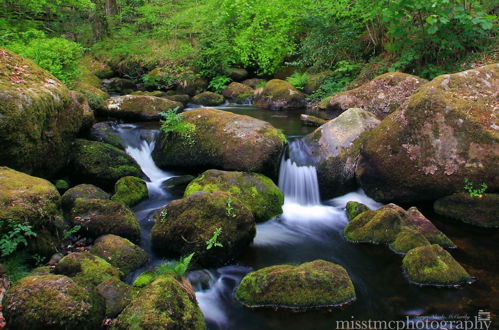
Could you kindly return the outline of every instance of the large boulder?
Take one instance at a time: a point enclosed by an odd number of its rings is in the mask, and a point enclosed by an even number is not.
[[[142,172],[133,158],[121,150],[108,144],[99,142],[81,139],[77,139],[74,144],[71,154],[70,165],[70,174],[73,182],[80,182],[91,183],[104,188],[108,189],[112,188],[119,179],[126,176],[141,176]]]
[[[499,135],[498,126],[494,123],[497,110],[497,87],[499,83],[499,63],[455,74],[440,76],[418,89],[400,109],[385,119],[374,130],[365,144],[357,167],[356,174],[361,186],[369,196],[379,201],[414,202],[424,200],[434,200],[452,193],[462,191],[464,179],[467,178],[474,182],[485,182],[492,192],[499,190],[499,179],[497,161],[499,154]]]
[[[427,80],[408,74],[397,72],[393,72],[384,74],[365,84],[357,88],[337,94],[328,99],[326,107],[326,117],[333,118],[345,111],[351,108],[361,108],[373,114],[380,119],[384,118],[388,115],[396,110],[402,105],[407,102],[408,98],[422,85],[428,82]]]
[[[276,176],[282,152],[286,143],[286,138],[281,132],[268,123],[248,116],[239,115],[224,111],[207,108],[188,111],[182,114],[185,121],[194,125],[196,130],[188,137],[180,134],[161,132],[152,155],[157,165],[161,167],[175,167],[179,168],[204,169],[214,168],[264,173],[272,177]]]
[[[68,212],[73,208],[75,203],[76,199],[101,199],[105,200],[110,199],[110,194],[99,188],[93,185],[87,184],[81,184],[67,190],[62,196],[61,200],[61,204],[63,211]]]
[[[141,201],[145,199],[149,196],[147,185],[145,181],[139,178],[131,176],[127,176],[120,179],[116,182],[115,187],[115,194],[111,198],[111,200],[118,202],[131,207],[137,204]]]
[[[119,136],[119,134],[115,128],[116,122],[108,121],[100,122],[93,125],[92,126],[88,135],[89,139],[94,141],[106,143],[123,150],[123,145]]]
[[[296,89],[296,88],[286,81],[277,79],[273,79],[267,83],[265,87],[256,91],[254,102],[257,106],[272,110],[293,109],[297,109],[304,108],[306,104],[304,94]]]
[[[86,329],[90,330],[100,328],[104,315],[104,306],[98,296],[93,292],[88,290],[66,276],[56,275],[45,275],[43,276],[29,276],[22,279],[7,291],[3,304],[6,320],[10,329]]]
[[[222,191],[228,193],[238,199],[252,211],[256,221],[265,221],[282,213],[282,206],[284,202],[284,195],[274,183],[272,180],[260,174],[255,173],[237,172],[231,172],[216,170],[208,170],[188,185],[183,196],[187,197],[199,191],[209,192]]]
[[[196,95],[192,98],[192,102],[195,104],[206,106],[215,106],[223,104],[225,100],[223,96],[219,94],[207,91],[204,92]]]
[[[255,78],[250,78],[252,79],[247,79],[241,82],[243,84],[252,88],[252,89],[256,89],[260,87],[265,85],[267,81],[263,79]]]
[[[77,225],[81,225],[81,232],[85,235],[92,238],[96,238],[103,235],[112,234],[126,238],[137,244],[140,240],[140,228],[137,219],[132,211],[124,205],[110,200],[96,199],[87,199],[79,198],[75,200],[74,205],[70,212],[70,220],[73,226]]]
[[[363,139],[359,138],[362,133],[369,131],[378,125],[380,122],[374,115],[365,110],[358,108],[354,108],[346,111],[336,118],[321,126],[312,133],[305,137],[304,141],[308,146],[313,157],[316,161],[317,172],[319,185],[323,198],[328,198],[338,196],[355,189],[356,185],[355,172]]]
[[[461,265],[454,259],[450,253],[445,250],[439,245],[430,245],[412,249],[406,254],[403,260],[403,268],[410,281],[422,285],[447,286],[453,286],[471,282],[473,279]]]
[[[104,102],[98,112],[101,116],[107,116],[126,120],[139,121],[156,121],[161,118],[160,113],[177,108],[183,109],[183,104],[164,98],[150,96],[128,95],[111,97]]]
[[[105,316],[111,318],[115,318],[118,314],[122,312],[125,307],[129,304],[134,293],[133,288],[115,277],[110,277],[99,284],[96,288],[96,290],[100,296],[104,299],[105,305]]]
[[[206,90],[208,86],[208,82],[205,79],[196,77],[191,75],[187,75],[178,82],[175,90],[177,94],[186,94],[190,96],[193,96],[202,92]]]
[[[114,323],[112,329],[121,329],[125,330],[138,328],[139,329],[186,329],[201,330],[206,328],[204,319],[196,300],[194,292],[188,281],[168,275],[161,275],[155,279],[138,293],[118,317]]]
[[[457,193],[455,194],[438,199],[434,204],[434,208],[435,212],[446,217],[460,221],[480,227],[489,228],[499,228],[499,194],[483,194],[480,196],[471,196],[467,193]]]
[[[233,81],[237,82],[245,80],[248,76],[248,71],[242,68],[230,68],[227,73],[228,77],[232,79]]]
[[[53,175],[66,165],[72,141],[82,126],[84,110],[79,102],[74,100],[67,87],[53,76],[30,61],[4,49],[0,49],[0,142],[2,146],[0,150],[0,165],[5,165],[20,171],[39,176],[48,177]]]
[[[239,200],[224,192],[216,192],[212,193],[198,192],[186,198],[174,201],[167,205],[158,215],[151,232],[152,243],[155,250],[161,255],[182,256],[195,252],[195,258],[199,264],[209,267],[223,265],[239,256],[244,248],[252,242],[256,232],[254,218],[250,210]],[[210,239],[213,243],[211,247],[209,243]]]
[[[222,95],[226,98],[234,102],[239,103],[247,103],[249,99],[253,97],[254,93],[254,89],[244,84],[236,82],[232,82],[223,90]]]
[[[341,266],[322,260],[317,260],[312,262],[305,263],[298,266],[286,265],[271,266],[248,274],[243,278],[235,293],[238,300],[247,307],[256,308],[268,307],[273,308],[305,309],[322,307],[327,308],[343,305],[351,302],[356,299],[354,286],[346,270]]]
[[[62,231],[64,227],[62,215],[60,208],[60,195],[55,186],[47,180],[35,177],[4,167],[0,167],[0,221],[3,223],[0,229],[0,233],[4,234],[12,229],[8,226],[18,223],[27,223],[38,236],[28,239],[28,247],[35,253],[46,256],[49,256],[57,250],[59,243],[59,235]]]

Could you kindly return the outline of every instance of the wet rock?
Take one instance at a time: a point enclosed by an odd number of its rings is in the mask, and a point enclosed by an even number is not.
[[[327,123],[327,120],[326,120],[316,117],[310,115],[302,114],[300,115],[300,119],[304,125],[318,127]]]
[[[255,78],[250,78],[252,79],[247,79],[243,81],[242,80],[242,84],[246,85],[254,89],[256,89],[260,87],[265,85],[267,81],[263,79]]]
[[[187,197],[199,191],[209,192],[222,191],[227,193],[238,199],[252,211],[257,222],[265,221],[282,213],[282,206],[284,202],[284,195],[274,183],[272,180],[260,174],[240,172],[232,172],[216,170],[208,170],[188,185],[185,192],[184,197]]]
[[[86,131],[91,128],[91,126],[95,123],[96,119],[95,120],[94,112],[87,101],[87,96],[80,92],[74,91],[69,92],[71,99],[71,104],[70,106],[72,109],[81,109],[82,113],[82,120],[80,128],[80,131]],[[81,111],[77,110],[75,111]]]
[[[62,209],[66,212],[70,211],[74,206],[75,200],[79,198],[84,199],[101,199],[105,200],[110,199],[110,194],[99,188],[93,185],[87,184],[80,184],[66,191],[63,195],[61,199],[61,203]]]
[[[128,94],[134,91],[137,87],[135,83],[131,80],[122,78],[114,77],[116,78],[112,78],[109,80],[104,82],[106,88],[108,92],[112,92],[122,94]]]
[[[192,103],[205,106],[214,106],[223,104],[225,100],[223,96],[212,92],[207,91],[200,94],[195,95],[192,99]]]
[[[216,192],[212,193],[198,192],[186,198],[174,201],[167,205],[158,215],[151,232],[152,245],[159,254],[171,256],[184,256],[194,252],[196,261],[203,266],[211,267],[225,264],[237,258],[252,241],[255,235],[255,222],[251,211],[237,199],[224,192]],[[220,244],[214,245],[208,249],[210,239]]]
[[[190,96],[193,96],[197,94],[201,93],[206,90],[208,86],[208,82],[202,78],[198,78],[194,76],[186,76],[178,82],[175,92],[178,94],[186,94]]]
[[[163,97],[172,101],[178,102],[182,103],[185,107],[191,100],[191,98],[189,95],[185,94],[174,94],[176,95],[171,95],[165,96]]]
[[[118,314],[122,312],[125,307],[131,302],[133,291],[131,287],[113,276],[101,282],[96,288],[100,296],[104,299],[105,303],[105,316],[111,318],[115,318]]]
[[[131,176],[127,176],[120,179],[116,182],[115,187],[115,194],[111,198],[111,200],[121,203],[130,207],[135,205],[149,196],[148,189],[145,181],[139,178]]]
[[[497,105],[497,86],[499,82],[499,63],[455,74],[439,76],[418,89],[399,110],[389,116],[374,129],[364,145],[356,172],[357,179],[368,195],[378,201],[415,202],[425,200],[434,200],[462,190],[464,178],[477,182],[486,182],[492,191],[499,189],[499,178],[497,170],[497,158],[499,154],[499,134],[494,122]]]
[[[322,307],[326,308],[346,304],[356,299],[354,286],[346,270],[341,266],[322,260],[318,260],[311,262],[305,263],[298,266],[286,265],[271,266],[248,274],[243,278],[235,293],[238,300],[247,307],[256,308],[266,307],[277,308],[305,309]]]
[[[403,260],[403,267],[410,281],[421,285],[452,286],[462,284],[474,280],[467,272],[451,255],[451,254],[438,245],[431,245],[411,249],[406,255]]]
[[[195,177],[191,175],[181,175],[183,176],[173,177],[164,181],[162,184],[163,189],[165,189],[175,194],[181,194],[183,195],[185,190],[189,183],[195,179]]]
[[[195,127],[195,131],[188,137],[173,133],[161,132],[152,155],[157,165],[164,168],[206,169],[215,168],[226,170],[236,170],[262,173],[272,177],[276,177],[282,151],[286,142],[285,136],[278,130],[268,123],[254,118],[223,111],[207,108],[188,111],[184,113],[183,117],[186,122],[192,123]]]
[[[354,219],[355,217],[364,212],[369,210],[369,208],[365,205],[361,203],[353,201],[349,201],[346,205],[346,209],[347,217],[349,221]]]
[[[233,81],[238,82],[245,80],[248,76],[248,71],[242,68],[230,68],[227,74]]]
[[[247,103],[249,99],[253,97],[254,93],[254,89],[246,85],[236,82],[232,82],[223,90],[222,95],[233,102],[238,103]]]
[[[151,96],[125,95],[121,96],[113,97],[104,102],[98,113],[103,116],[108,116],[125,120],[142,121],[157,121],[161,118],[160,113],[176,108],[183,109],[183,104],[163,98]]]
[[[254,102],[257,106],[272,110],[293,109],[305,108],[305,98],[302,92],[299,91],[289,83],[283,80],[274,79],[269,81],[263,89],[256,91]]]
[[[434,203],[434,209],[436,213],[459,221],[480,227],[489,228],[499,228],[499,194],[486,193],[479,196],[473,197],[466,193],[457,193],[455,194],[441,198]]]
[[[89,139],[94,141],[106,143],[120,149],[124,149],[118,134],[114,127],[118,123],[110,121],[104,121],[106,122],[101,122],[94,124],[91,128],[89,135]]]
[[[88,251],[91,253],[100,257],[105,260],[113,266],[116,267],[126,275],[144,265],[149,259],[146,253],[143,249],[124,238],[114,235],[106,235],[100,237],[95,241],[93,247]]]

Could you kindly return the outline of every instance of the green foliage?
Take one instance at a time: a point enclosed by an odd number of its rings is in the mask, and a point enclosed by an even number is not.
[[[65,231],[63,235],[63,240],[67,240],[68,239],[75,234],[81,229],[81,227],[80,225],[76,225],[74,226],[68,230]]]
[[[286,79],[292,85],[299,90],[303,91],[308,81],[309,77],[310,76],[306,73],[294,72],[291,76]]]
[[[32,229],[31,225],[27,223],[21,223],[10,219],[8,220],[0,220],[0,227],[4,233],[0,237],[0,252],[2,257],[10,255],[16,251],[19,245],[28,246],[27,238],[38,236]]]
[[[33,261],[34,259],[35,265],[36,267],[43,266],[45,262],[46,259],[47,258],[38,254],[33,254],[32,257]]]
[[[161,112],[160,114],[163,118],[161,121],[161,130],[166,133],[171,133],[180,135],[186,142],[187,144],[191,145],[195,143],[194,138],[195,129],[195,125],[191,123],[184,121],[182,113],[177,113],[179,109],[177,106],[177,108],[168,110],[167,112]]]
[[[347,61],[339,61],[336,65],[335,69],[330,76],[326,77],[321,85],[310,97],[314,100],[320,100],[328,96],[334,95],[344,90],[346,86],[354,80],[358,73],[360,69],[360,65],[351,63]]]
[[[219,242],[218,243],[218,238],[221,234],[222,233],[222,229],[221,227],[217,227],[213,233],[212,237],[207,241],[206,242],[206,249],[209,250],[214,247],[223,247],[223,244]]]
[[[139,287],[144,287],[150,282],[157,276],[167,274],[172,274],[180,276],[184,276],[188,269],[191,261],[195,253],[192,253],[183,257],[178,261],[169,262],[165,262],[161,264],[151,271],[147,271],[143,273],[134,281],[133,285]]]
[[[488,187],[487,184],[483,183],[481,184],[480,188],[474,188],[474,183],[466,178],[464,180],[465,186],[464,184],[464,189],[467,191],[471,198],[472,197],[482,197],[482,194],[486,191]]]
[[[220,94],[227,86],[232,80],[231,78],[224,76],[217,76],[211,80],[208,86],[209,89],[216,93]]]
[[[233,201],[234,200],[230,197],[229,197],[226,202],[225,210],[228,217],[233,217],[233,218],[237,216],[234,211],[234,209],[232,205]]]
[[[177,85],[183,80],[188,79],[193,79],[194,75],[192,71],[180,64],[170,63],[169,65],[161,67],[156,69],[152,72],[148,74],[142,75],[142,80],[145,86],[156,89],[164,89],[166,90],[171,89]]]
[[[5,272],[10,282],[14,283],[24,277],[28,275],[31,268],[28,261],[29,255],[25,251],[21,251],[14,254],[10,256],[3,260],[3,264],[5,268]]]

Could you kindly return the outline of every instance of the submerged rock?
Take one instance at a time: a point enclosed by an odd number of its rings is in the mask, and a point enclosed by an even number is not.
[[[113,97],[105,101],[98,112],[100,115],[113,117],[126,120],[141,121],[157,121],[161,118],[160,113],[176,108],[183,109],[183,105],[182,103],[163,98],[151,96],[127,95],[121,96]]]
[[[216,170],[208,170],[188,185],[184,194],[185,198],[199,191],[209,192],[222,191],[228,193],[246,205],[252,212],[257,222],[265,221],[282,213],[282,206],[284,202],[284,195],[274,183],[272,180],[260,174],[255,173],[235,172],[231,172]]]
[[[223,104],[225,100],[223,96],[219,94],[207,91],[200,94],[195,95],[192,99],[192,103],[205,106],[214,106]]]
[[[374,129],[364,145],[356,172],[360,184],[369,196],[378,201],[412,202],[426,200],[433,200],[462,190],[464,178],[477,182],[485,182],[493,192],[499,188],[499,177],[497,173],[497,158],[499,154],[499,133],[494,123],[497,104],[497,87],[499,83],[499,63],[467,71],[438,77],[418,89],[400,109],[385,119]]]
[[[84,199],[104,199],[102,200],[110,199],[110,194],[99,188],[93,185],[87,184],[81,184],[67,190],[63,195],[61,199],[61,204],[62,208],[65,212],[69,212],[74,206],[75,201],[79,198]]]
[[[72,141],[82,126],[85,110],[81,103],[73,98],[66,86],[50,74],[31,61],[4,49],[0,49],[0,145],[0,165],[8,166],[14,169],[38,176],[49,177],[55,174],[66,165]]]
[[[474,280],[467,272],[451,255],[451,254],[438,245],[430,245],[411,249],[406,255],[403,260],[403,267],[410,281],[420,285],[452,286],[462,284]]]
[[[137,219],[132,211],[127,207],[122,204],[110,200],[94,199],[84,199],[80,198],[75,200],[74,205],[70,212],[70,220],[73,225],[80,225],[82,234],[92,238],[96,238],[103,235],[112,234],[126,238],[137,244],[140,240],[140,228]]]
[[[457,193],[455,194],[441,198],[434,203],[434,211],[438,214],[473,225],[486,228],[499,228],[499,194],[490,194],[486,193],[479,196],[473,197],[466,193]]]
[[[236,82],[232,82],[223,90],[222,95],[226,98],[234,102],[239,103],[245,103],[254,96],[254,89],[246,85]]]
[[[227,170],[234,170],[263,173],[272,177],[277,176],[280,159],[286,140],[285,136],[278,130],[268,123],[248,116],[239,115],[228,112],[207,108],[188,111],[184,113],[183,117],[185,121],[195,126],[195,131],[187,137],[179,134],[161,132],[152,155],[157,165],[161,167],[170,167],[197,169],[217,168]]]
[[[108,144],[94,141],[90,141],[81,139],[76,139],[71,155],[71,174],[73,181],[78,182],[92,183],[103,188],[112,188],[119,179],[126,176],[140,176],[142,173],[134,159],[123,151]]]
[[[206,328],[204,319],[200,309],[197,304],[196,298],[193,290],[189,282],[183,279],[176,278],[170,275],[161,275],[144,288],[132,299],[130,303],[117,318],[113,325],[112,329],[130,329],[134,328],[161,329],[192,329],[194,330]]]
[[[93,292],[88,290],[66,276],[56,275],[45,275],[43,276],[28,276],[15,283],[7,292],[3,304],[5,317],[10,329],[86,329],[91,330],[99,328],[104,317],[104,307],[98,296]]]
[[[121,140],[118,133],[114,127],[118,122],[106,121],[104,122],[100,122],[93,125],[90,130],[89,139],[95,141],[109,144],[119,149],[123,149],[123,144],[122,146]]]
[[[151,234],[152,243],[155,250],[162,255],[169,256],[184,256],[194,252],[196,261],[203,266],[210,267],[222,265],[237,258],[252,241],[255,235],[255,221],[251,212],[242,202],[228,194],[223,192],[208,193],[204,192],[198,192],[186,198],[173,201],[161,210],[152,229]],[[212,241],[211,248],[209,243],[210,239]]]
[[[247,307],[256,308],[264,307],[302,309],[339,306],[349,303],[356,299],[354,286],[346,270],[341,266],[322,260],[318,260],[311,262],[305,263],[298,266],[286,265],[271,266],[248,274],[243,278],[235,293],[238,300]]]
[[[274,79],[269,81],[263,89],[256,91],[254,101],[257,106],[272,110],[293,109],[297,109],[304,108],[306,104],[304,94],[296,89],[296,88],[286,81],[277,79]]]
[[[115,194],[111,198],[111,200],[118,202],[131,207],[137,204],[141,201],[149,197],[148,189],[145,181],[139,178],[131,176],[127,176],[120,179],[116,182],[115,187]]]
[[[106,235],[100,237],[95,241],[93,246],[89,251],[89,252],[102,258],[112,265],[120,270],[126,275],[144,265],[149,259],[147,254],[143,249],[124,238],[114,235]]]

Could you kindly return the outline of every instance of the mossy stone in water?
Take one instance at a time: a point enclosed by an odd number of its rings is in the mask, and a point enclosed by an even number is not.
[[[73,207],[76,199],[80,198],[85,199],[99,199],[106,200],[110,198],[109,194],[103,190],[93,185],[87,184],[80,184],[66,191],[62,196],[61,201],[62,209],[67,212],[71,210]]]
[[[114,277],[111,277],[101,282],[96,288],[96,289],[100,296],[104,299],[105,303],[106,316],[112,318],[116,317],[130,302],[133,294],[135,290],[130,286],[125,283]]]
[[[410,281],[424,285],[451,286],[465,283],[473,279],[467,272],[451,255],[451,254],[435,243],[434,245],[424,246],[412,249],[405,256],[403,260],[403,267]]]
[[[355,217],[364,212],[369,210],[369,208],[365,205],[361,203],[354,201],[349,201],[346,205],[346,209],[347,217],[349,221],[353,220]]]
[[[410,230],[403,230],[397,235],[395,240],[390,245],[390,247],[394,252],[404,254],[414,248],[422,246],[431,245],[431,243],[426,239],[424,235]]]
[[[148,189],[145,181],[136,177],[128,176],[120,179],[116,182],[115,187],[115,194],[111,198],[111,200],[124,204],[128,206],[133,206],[137,204],[144,199],[148,198]]]
[[[192,99],[192,103],[207,106],[215,106],[223,104],[225,100],[223,96],[219,94],[207,91],[193,97]]]
[[[10,329],[86,329],[91,330],[99,328],[104,317],[104,307],[102,302],[96,294],[79,285],[73,280],[65,276],[57,275],[46,275],[42,276],[29,276],[22,279],[7,291],[3,304],[5,317]]]
[[[232,82],[223,90],[222,95],[227,98],[234,102],[238,103],[242,103],[247,102],[248,98],[252,98],[254,95],[254,89],[246,85],[236,82]]]
[[[436,213],[459,221],[480,227],[489,228],[499,228],[499,194],[487,193],[474,197],[471,196],[467,193],[457,193],[437,200],[434,204],[434,209]]]
[[[304,108],[306,104],[304,94],[296,89],[296,88],[286,81],[277,79],[273,79],[268,82],[263,89],[255,91],[255,104],[260,107],[273,110],[294,109]]]
[[[95,241],[93,247],[88,251],[91,253],[98,256],[107,261],[107,262],[121,270],[125,275],[137,269],[145,264],[149,259],[146,253],[143,249],[124,238],[114,235],[106,235],[100,237]]]
[[[190,329],[197,330],[206,328],[204,319],[196,300],[194,292],[188,281],[183,279],[168,275],[161,275],[154,280],[140,291],[118,317],[111,329]]]
[[[265,221],[282,213],[282,206],[284,202],[284,195],[274,183],[271,179],[263,175],[255,173],[237,172],[232,172],[216,170],[208,170],[188,185],[184,194],[185,198],[190,195],[199,191],[209,192],[222,191],[228,193],[238,199],[252,211],[256,221]]]
[[[92,238],[96,238],[103,235],[112,234],[126,238],[137,244],[140,240],[140,228],[137,219],[132,211],[124,205],[110,200],[92,199],[84,199],[80,198],[75,200],[74,206],[69,213],[72,225],[81,225],[81,232],[85,235]]]
[[[297,266],[287,265],[270,266],[248,274],[243,278],[235,293],[238,300],[248,307],[260,308],[258,307],[291,308],[302,309],[343,305],[356,299],[354,286],[347,272],[343,267],[333,263],[321,260],[317,260]]]

